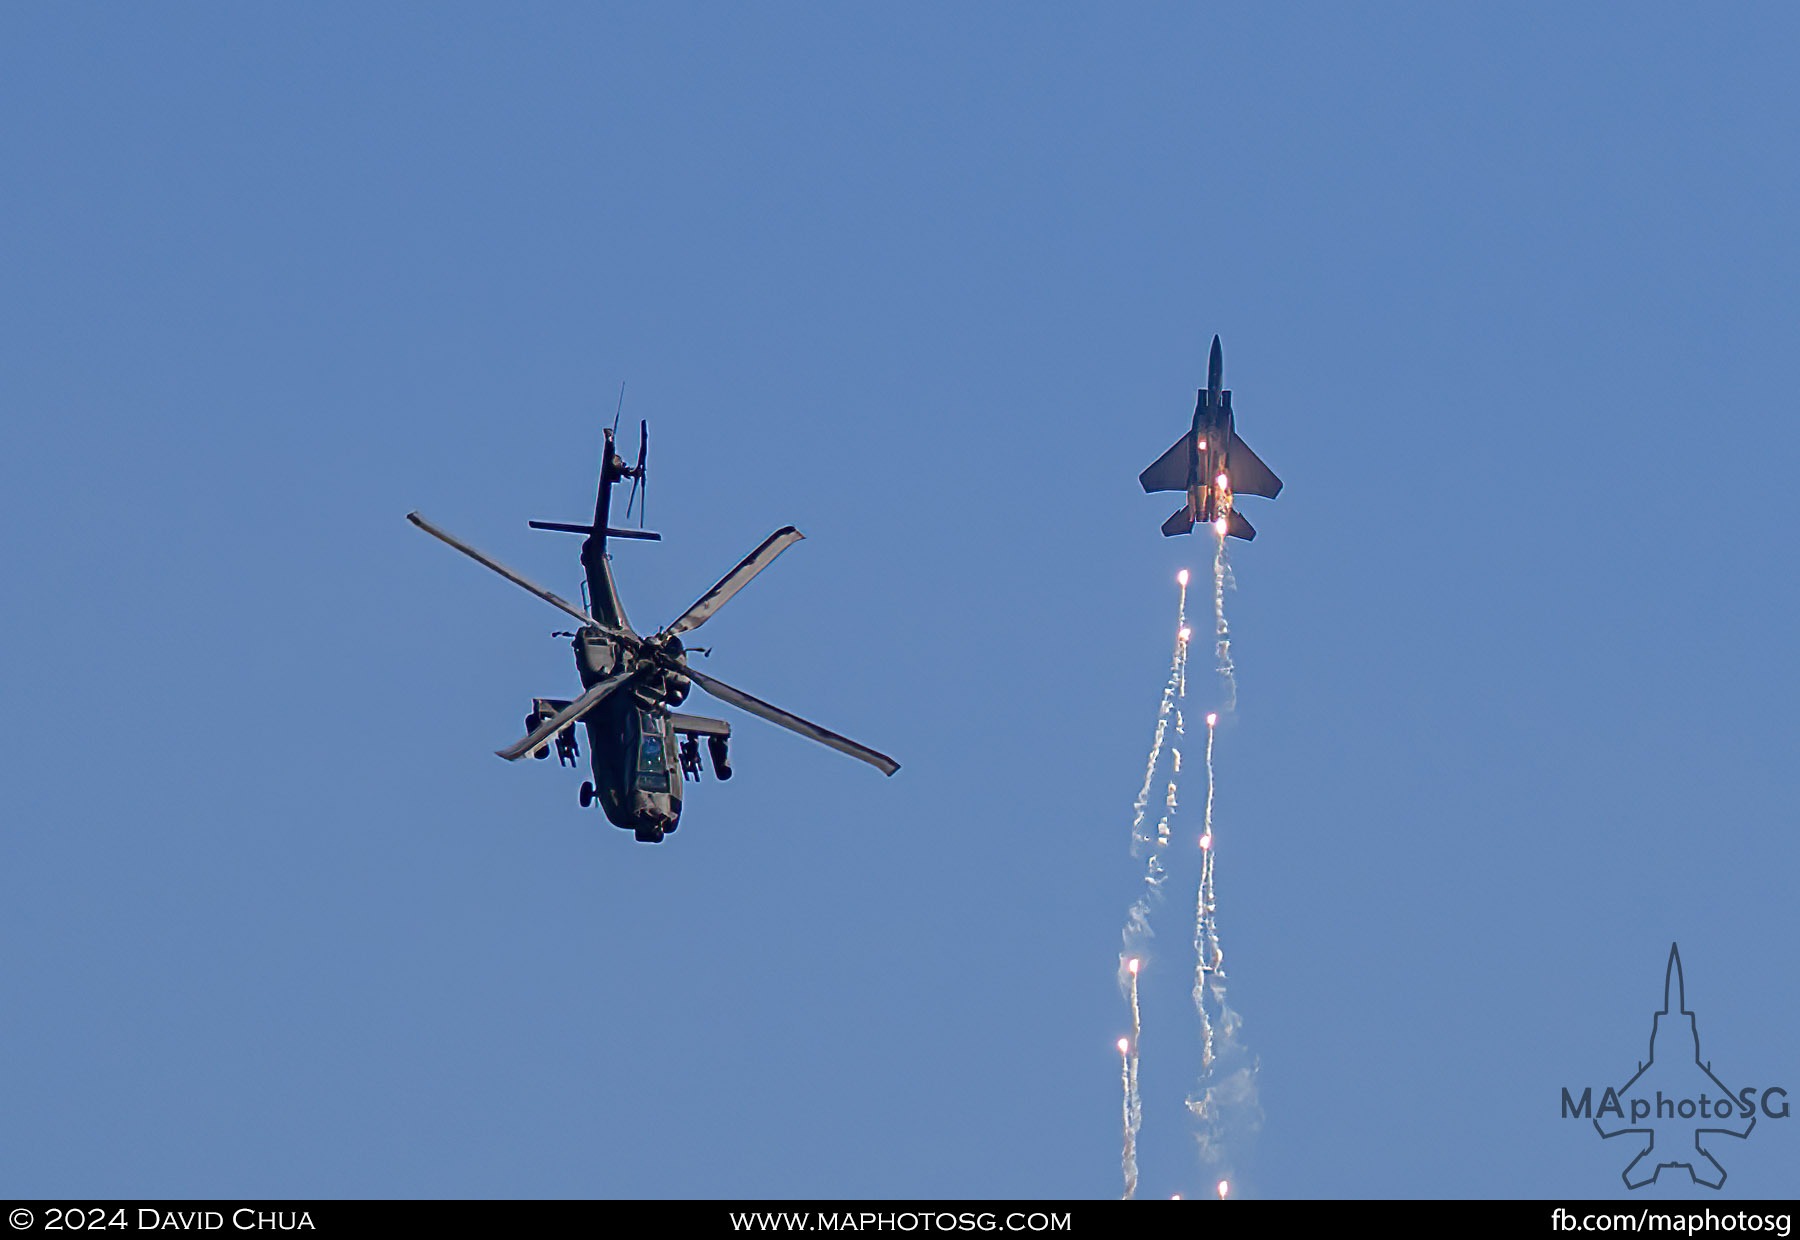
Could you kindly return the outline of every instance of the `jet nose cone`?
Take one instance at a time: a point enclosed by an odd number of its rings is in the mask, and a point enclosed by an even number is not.
[[[1220,337],[1215,333],[1211,347],[1209,361],[1209,388],[1218,389],[1222,382],[1222,347]]]

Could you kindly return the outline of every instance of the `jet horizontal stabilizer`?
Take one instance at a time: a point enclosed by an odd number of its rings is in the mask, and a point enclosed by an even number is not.
[[[1194,523],[1188,508],[1185,504],[1162,524],[1161,530],[1164,536],[1175,536],[1187,534],[1192,531]]]

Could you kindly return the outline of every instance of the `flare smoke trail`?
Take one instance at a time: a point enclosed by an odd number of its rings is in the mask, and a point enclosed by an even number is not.
[[[1214,606],[1216,645],[1216,668],[1225,683],[1226,699],[1221,709],[1227,713],[1235,711],[1237,699],[1237,687],[1233,662],[1230,649],[1229,628],[1224,609],[1224,596],[1227,589],[1235,589],[1235,581],[1226,552],[1226,536],[1222,531],[1217,533],[1214,566]]]
[[[1218,715],[1210,712],[1206,717],[1207,737],[1205,754],[1206,790],[1203,830],[1199,843],[1203,855],[1201,878],[1198,890],[1194,944],[1197,962],[1193,996],[1201,1027],[1202,1049],[1202,1077],[1209,1070],[1214,1058],[1214,1033],[1203,995],[1209,963],[1214,957],[1209,953],[1208,932],[1211,927],[1209,897],[1215,781],[1213,757]]]
[[[1222,952],[1217,928],[1216,875],[1217,834],[1215,828],[1216,775],[1213,758],[1218,713],[1207,715],[1208,737],[1206,756],[1207,791],[1200,848],[1202,852],[1201,876],[1197,895],[1195,934],[1196,971],[1192,996],[1202,1029],[1202,1064],[1198,1080],[1186,1103],[1197,1124],[1196,1137],[1202,1162],[1224,1171],[1232,1148],[1252,1138],[1259,1129],[1262,1117],[1257,1084],[1258,1062],[1240,1040],[1241,1018],[1228,1004]],[[1223,602],[1226,588],[1233,585],[1221,532],[1215,562],[1214,593],[1218,667],[1228,692],[1224,710],[1236,709],[1236,685]],[[1221,1177],[1218,1190],[1223,1197],[1228,1182]]]
[[[1166,876],[1163,855],[1171,836],[1170,824],[1178,808],[1178,782],[1181,765],[1180,739],[1186,726],[1179,704],[1185,694],[1186,661],[1191,633],[1186,621],[1185,607],[1189,574],[1185,569],[1176,577],[1180,588],[1175,641],[1169,676],[1163,691],[1143,785],[1134,804],[1131,845],[1135,856],[1150,848],[1141,892],[1129,909],[1122,937],[1124,946],[1120,956],[1119,982],[1130,1003],[1131,1035],[1119,1041],[1124,1091],[1124,1159],[1125,1198],[1134,1196],[1137,1188],[1136,1139],[1142,1117],[1141,1097],[1138,1087],[1139,1047],[1142,1031],[1142,1013],[1139,1000],[1138,975],[1152,930],[1149,919],[1153,903]],[[1142,829],[1151,792],[1159,769],[1171,713],[1174,718],[1177,742],[1169,746],[1171,770],[1166,787],[1163,810],[1152,837]]]
[[[1129,1040],[1121,1038],[1119,1046],[1126,1057],[1124,1068],[1125,1104],[1125,1199],[1135,1196],[1138,1178],[1135,1154],[1137,1137],[1142,1121],[1142,1104],[1139,1086],[1140,1043],[1142,1026],[1138,987],[1139,959],[1134,957],[1125,962],[1129,977],[1131,1028]]]
[[[1164,742],[1170,713],[1178,696],[1184,696],[1186,652],[1189,633],[1186,623],[1185,610],[1189,573],[1182,569],[1177,578],[1180,591],[1178,600],[1177,633],[1169,674],[1160,702],[1143,784],[1134,804],[1134,815],[1132,825],[1133,855],[1140,855],[1144,845],[1151,843],[1142,833],[1142,825]]]
[[[1216,779],[1213,756],[1218,714],[1212,713],[1207,716],[1208,736],[1206,756],[1207,791],[1203,830],[1200,845],[1203,852],[1198,916],[1196,922],[1196,955],[1201,971],[1222,972],[1222,953],[1217,935],[1214,871],[1215,863],[1213,821],[1216,787]]]
[[[1123,1199],[1131,1199],[1135,1195],[1138,1177],[1135,1148],[1137,1128],[1134,1107],[1135,1084],[1130,1044],[1126,1038],[1119,1038],[1117,1045],[1121,1058],[1121,1074],[1123,1093],[1123,1139],[1122,1164],[1125,1184]]]
[[[1138,987],[1139,959],[1133,958],[1128,961],[1127,966],[1130,977],[1131,1039],[1132,1049],[1135,1057],[1137,1043],[1141,1035],[1142,1021]]]

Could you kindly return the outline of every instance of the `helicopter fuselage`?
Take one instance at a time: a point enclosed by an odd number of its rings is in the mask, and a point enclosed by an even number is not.
[[[680,704],[688,695],[691,684],[685,676],[665,669],[647,674],[630,689],[607,698],[582,720],[586,732],[595,795],[610,822],[646,837],[657,837],[677,828],[682,802],[682,771],[678,761],[679,744],[670,707]],[[582,630],[572,643],[584,689],[633,666],[640,656],[594,630]],[[679,640],[669,643],[679,656]]]

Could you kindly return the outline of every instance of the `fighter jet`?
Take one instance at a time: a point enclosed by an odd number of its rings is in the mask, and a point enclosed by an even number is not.
[[[1196,523],[1209,523],[1231,536],[1247,540],[1255,538],[1255,529],[1234,507],[1235,496],[1244,494],[1275,498],[1283,484],[1235,432],[1230,391],[1222,388],[1222,346],[1216,334],[1211,347],[1207,388],[1199,391],[1191,428],[1139,476],[1145,493],[1186,490],[1187,500],[1160,528],[1166,537],[1190,533]]]

